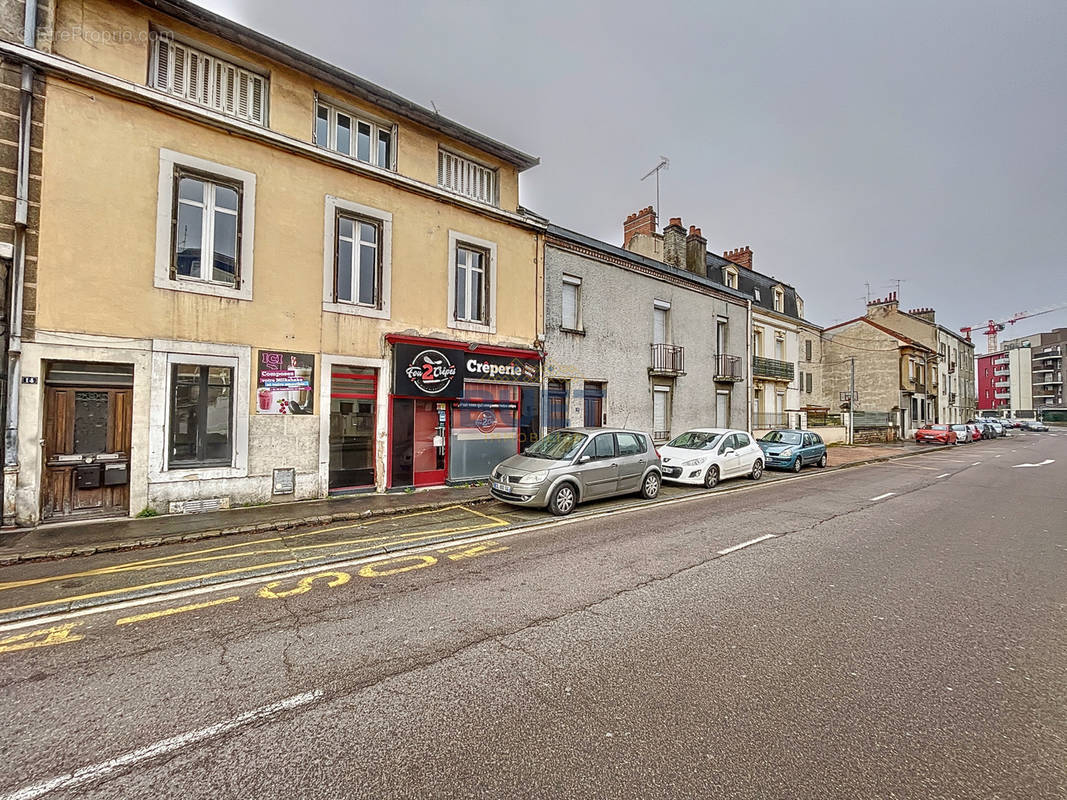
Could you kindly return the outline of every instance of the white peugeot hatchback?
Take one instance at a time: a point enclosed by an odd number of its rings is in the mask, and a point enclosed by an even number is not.
[[[763,475],[764,459],[762,450],[749,433],[740,430],[707,428],[690,430],[674,438],[666,445],[659,448],[662,475],[665,480],[688,484],[702,484],[707,488],[712,488],[722,479],[747,475],[756,481]]]

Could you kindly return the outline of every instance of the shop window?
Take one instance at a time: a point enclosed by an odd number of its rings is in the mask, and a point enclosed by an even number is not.
[[[233,457],[233,394],[234,368],[201,364],[179,364],[172,364],[171,381],[168,468],[230,465]]]
[[[568,401],[568,385],[566,381],[558,380],[550,380],[548,384],[547,403],[547,427],[548,431],[567,427],[568,421],[567,407]]]
[[[585,382],[584,387],[584,423],[586,427],[602,427],[604,423],[604,407],[605,383]]]
[[[377,373],[372,370],[337,365],[332,368],[330,388],[329,469],[329,489],[334,490],[375,485],[376,404],[377,400]]]
[[[519,452],[519,387],[497,384],[477,383],[468,380],[465,385],[464,396],[452,404],[449,449],[449,480],[456,481],[486,478],[497,463]]]

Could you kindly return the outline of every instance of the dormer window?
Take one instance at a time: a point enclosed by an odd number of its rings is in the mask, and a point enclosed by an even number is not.
[[[390,123],[372,119],[364,115],[357,115],[331,104],[320,101],[316,103],[314,139],[315,144],[378,167],[391,170],[395,168],[395,126]]]
[[[785,295],[784,290],[779,287],[774,287],[773,307],[776,312],[784,312],[784,301]]]
[[[155,89],[233,118],[267,126],[267,100],[269,92],[269,82],[267,78],[224,58],[176,41],[168,34],[157,33],[154,41],[149,83]]]
[[[804,309],[803,300],[797,295],[796,300],[797,316],[802,319],[804,315]]]
[[[738,286],[738,273],[735,267],[723,267],[723,280],[725,285],[729,288],[737,290]]]
[[[755,287],[753,290],[753,294],[754,298],[757,302],[761,302],[761,293],[759,288]]]
[[[439,149],[438,170],[438,187],[488,205],[497,205],[497,174],[495,170],[467,158],[443,149]]]

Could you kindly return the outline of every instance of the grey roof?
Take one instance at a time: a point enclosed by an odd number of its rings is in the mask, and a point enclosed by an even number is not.
[[[522,170],[538,165],[540,160],[464,126],[338,67],[184,0],[136,0],[143,5],[263,55],[299,71],[317,78],[377,106],[498,158]]]
[[[751,298],[740,292],[708,278],[629,251],[625,249],[559,226],[550,224],[547,229],[548,234],[607,254],[664,274],[692,282],[706,288],[713,289],[742,301]]]
[[[774,312],[773,295],[772,289],[776,286],[782,287],[785,299],[783,313],[787,316],[812,324],[797,313],[797,293],[793,286],[775,278],[742,266],[709,251],[707,258],[708,274],[712,281],[722,285],[722,266],[735,266],[738,273],[738,289],[747,298],[751,298],[754,306]],[[753,292],[755,288],[760,288],[760,298],[756,299]]]

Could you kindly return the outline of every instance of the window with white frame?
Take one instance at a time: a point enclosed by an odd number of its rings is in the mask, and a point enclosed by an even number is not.
[[[491,333],[496,331],[496,289],[497,247],[494,242],[484,240],[456,231],[449,231],[449,327],[455,329]]]
[[[580,331],[582,322],[581,317],[581,290],[582,282],[581,278],[565,274],[562,278],[562,304],[561,328],[573,331]]]
[[[784,346],[785,344],[784,339],[781,334],[777,334],[775,339],[774,348],[774,358],[780,361],[784,359]]]
[[[804,307],[803,300],[797,295],[796,300],[797,315],[800,319],[804,317]]]
[[[737,289],[738,287],[738,274],[736,269],[731,267],[724,267],[723,270],[724,283],[728,288]]]
[[[665,441],[670,439],[671,411],[671,386],[658,384],[653,386],[653,436],[656,441]]]
[[[773,299],[773,306],[775,311],[780,312],[784,312],[784,292],[782,289],[775,287],[773,291],[774,292]]]
[[[653,344],[664,344],[668,342],[670,334],[669,321],[670,304],[666,301],[654,300],[653,335]]]
[[[340,210],[336,217],[335,269],[334,300],[340,303],[350,303],[375,308],[380,306],[381,243],[381,226],[379,221],[360,217]]]
[[[161,148],[158,193],[155,280],[155,287],[251,300],[256,178],[253,173]]]
[[[389,212],[327,195],[325,206],[324,262],[323,267],[323,310],[333,312],[386,319],[390,317],[391,246],[392,216]]]
[[[155,32],[149,82],[153,88],[231,117],[260,125],[267,126],[267,100],[269,92],[269,82],[267,78],[226,59],[181,42],[162,32]]]
[[[389,170],[395,169],[395,128],[393,124],[353,114],[346,110],[320,100],[316,104],[316,114],[314,140],[317,145],[355,158],[360,161]]]
[[[198,172],[182,167],[176,167],[174,171],[173,214],[173,260],[171,266],[171,279],[201,281],[235,288],[240,283],[240,258],[242,186],[240,182]]]
[[[756,286],[753,290],[753,297],[757,302],[761,301],[761,290]]]
[[[438,186],[449,191],[489,205],[497,205],[497,174],[495,170],[442,148],[438,152]]]

